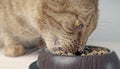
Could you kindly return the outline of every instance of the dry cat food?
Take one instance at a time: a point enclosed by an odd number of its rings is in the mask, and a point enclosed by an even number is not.
[[[108,49],[100,47],[93,47],[87,46],[89,47],[85,47],[83,52],[76,52],[75,55],[85,56],[92,55],[101,55],[106,54],[110,52]]]

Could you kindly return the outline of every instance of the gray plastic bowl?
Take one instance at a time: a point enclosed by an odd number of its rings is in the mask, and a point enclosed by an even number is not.
[[[39,56],[37,62],[34,62],[31,66],[30,69],[32,69],[31,67],[37,67],[34,69],[120,69],[120,63],[118,58],[116,54],[113,50],[107,49],[111,51],[107,54],[101,55],[85,56],[68,56],[54,55],[50,53],[47,49],[48,48],[43,48],[45,49],[40,50]],[[91,46],[94,47],[96,46]]]

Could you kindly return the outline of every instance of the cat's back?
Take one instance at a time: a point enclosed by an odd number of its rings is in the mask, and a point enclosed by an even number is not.
[[[26,39],[26,41],[29,37],[29,40],[39,37],[39,35],[35,27],[36,24],[35,23],[34,18],[37,17],[41,17],[38,14],[39,10],[38,12],[37,7],[38,9],[41,2],[40,1],[42,0],[34,0],[36,1],[32,0],[0,0],[0,38],[4,37],[3,35],[7,33],[20,39]],[[1,39],[0,43],[2,41]]]

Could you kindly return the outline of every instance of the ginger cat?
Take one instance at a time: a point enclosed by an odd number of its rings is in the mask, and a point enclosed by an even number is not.
[[[96,28],[97,22],[97,16],[98,10],[97,8],[98,4],[98,0],[0,0],[0,44],[2,48],[3,53],[7,56],[19,56],[23,54],[24,54],[25,50],[26,47],[30,47],[39,44],[39,43],[46,44],[47,48],[53,53],[62,54],[73,54],[77,51],[82,51],[85,46],[87,40],[89,36],[94,30]]]

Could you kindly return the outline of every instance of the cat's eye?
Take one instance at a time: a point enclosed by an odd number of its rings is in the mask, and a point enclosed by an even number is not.
[[[79,31],[83,28],[83,24],[78,20],[74,23],[74,29],[75,31]]]
[[[75,27],[79,27],[81,24],[79,20],[77,20],[74,24]]]

